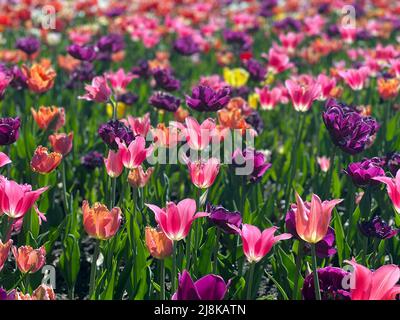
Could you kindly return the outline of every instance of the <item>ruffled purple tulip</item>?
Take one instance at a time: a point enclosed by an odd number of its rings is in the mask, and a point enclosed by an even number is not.
[[[214,206],[208,203],[206,207],[206,212],[211,213],[208,217],[211,222],[222,230],[228,234],[238,234],[237,229],[239,229],[241,229],[242,219],[240,212],[236,211],[231,212],[221,206]],[[231,226],[238,228],[236,229],[231,227]]]
[[[267,18],[270,17],[272,17],[274,14],[273,10],[278,4],[278,0],[263,0],[261,3],[260,8],[259,15]]]
[[[275,22],[273,23],[273,27],[277,29],[282,30],[288,31],[290,30],[298,32],[301,30],[302,26],[301,22],[298,20],[292,17],[287,17],[283,19]]]
[[[378,216],[374,216],[371,220],[367,221],[364,221],[359,223],[359,227],[361,231],[364,235],[368,237],[372,237],[380,239],[388,239],[393,237],[398,234],[399,230],[400,229],[395,229],[391,227],[391,226]]]
[[[115,140],[118,138],[125,142],[126,145],[129,145],[135,138],[133,133],[125,124],[118,120],[111,120],[106,123],[101,125],[98,130],[98,134],[107,145],[110,148],[115,150],[118,149],[118,145]]]
[[[198,44],[193,40],[194,39],[190,36],[179,37],[174,43],[173,46],[176,52],[177,52],[182,55],[187,56],[188,56],[192,55],[200,51]]]
[[[11,290],[8,294],[7,291],[5,289],[1,288],[0,289],[0,301],[3,300],[15,300],[15,290]]]
[[[360,162],[350,163],[347,168],[344,172],[351,178],[354,184],[361,187],[365,187],[379,184],[380,183],[372,178],[380,176],[385,176],[385,172],[382,166],[382,162],[380,158],[373,158],[371,159],[365,159]]]
[[[89,62],[83,62],[73,70],[70,75],[68,83],[67,82],[66,87],[69,89],[78,88],[79,85],[85,82],[91,82],[92,80],[95,76],[95,72],[93,64]]]
[[[96,57],[96,52],[93,46],[81,46],[77,44],[73,44],[69,46],[68,45],[67,51],[70,55],[76,59],[83,61],[89,61],[89,62],[93,61]]]
[[[322,115],[323,120],[334,144],[343,150],[343,151],[353,155],[361,152],[372,143],[379,128],[379,125],[375,119],[371,117],[362,115],[353,108],[331,99],[327,102],[325,111]]]
[[[101,37],[96,44],[97,49],[101,52],[104,52],[115,53],[124,49],[125,45],[123,36],[122,36],[118,34],[110,34]]]
[[[17,65],[14,65],[10,70],[12,77],[12,79],[10,83],[11,87],[12,87],[17,90],[21,90],[27,88],[27,77]]]
[[[28,36],[28,37],[21,38],[16,41],[16,48],[24,52],[29,55],[31,55],[35,53],[39,50],[40,46],[40,42],[37,38],[32,36]]]
[[[335,233],[333,228],[329,227],[326,236],[320,241],[316,245],[316,255],[320,258],[326,258],[331,257],[336,254],[335,243]],[[285,220],[286,230],[299,240],[301,240],[297,233],[296,228],[296,214],[297,206],[296,204],[292,204],[289,210],[286,215]],[[310,250],[310,246],[308,243],[304,243],[307,250]],[[305,207],[310,207],[310,202],[305,202]]]
[[[258,82],[264,81],[266,76],[267,70],[265,66],[261,63],[255,59],[249,59],[245,64],[245,66],[250,75],[251,79]]]
[[[328,266],[328,267],[318,269],[318,274],[321,296],[321,300],[351,300],[350,292],[343,288],[342,282],[344,278],[350,274],[342,269],[336,267],[332,267]],[[309,273],[306,277],[303,284],[302,293],[304,300],[316,300],[315,295],[313,273]]]
[[[398,170],[400,170],[400,153],[392,153],[387,156],[386,161],[387,166],[392,175],[395,176]]]
[[[271,163],[267,162],[266,156],[263,152],[255,150],[251,148],[247,148],[242,151],[239,149],[235,151],[232,157],[232,162],[234,167],[236,167],[238,171],[237,174],[246,175],[250,181],[250,182],[255,183],[259,181],[263,177],[267,170],[271,167]]]
[[[246,122],[252,126],[253,128],[257,133],[259,136],[263,131],[264,127],[264,123],[263,120],[258,111],[254,110],[251,110],[251,112],[246,118]]]
[[[5,118],[0,118],[0,145],[9,145],[15,143],[19,136],[19,131],[21,123],[20,118],[18,117],[14,118],[9,117]]]
[[[89,170],[93,170],[96,168],[101,167],[104,165],[104,161],[103,156],[102,154],[96,151],[92,151],[82,157],[81,159],[81,163],[85,168]]]
[[[132,105],[138,101],[139,97],[135,94],[131,92],[126,92],[118,97],[118,101],[121,102],[125,103],[127,105]]]
[[[169,69],[158,69],[153,72],[153,76],[155,80],[156,84],[157,87],[165,90],[170,92],[175,91],[180,89],[181,85],[180,81],[174,77]]]
[[[143,59],[142,59],[138,61],[137,65],[132,68],[131,71],[132,74],[138,76],[138,77],[147,78],[151,75],[151,73],[148,61]]]
[[[230,102],[231,87],[224,87],[218,90],[214,90],[208,86],[200,85],[193,88],[191,96],[186,95],[186,104],[191,108],[197,111],[215,112],[223,108]]]
[[[243,31],[236,31],[227,29],[223,31],[223,36],[225,40],[228,44],[232,45],[238,49],[239,50],[243,51],[247,51],[251,49],[251,46],[253,41],[250,35]]]
[[[189,273],[185,270],[183,270],[182,274],[179,275],[179,282],[177,291],[172,295],[172,300],[223,300],[229,288],[230,282],[226,283],[222,277],[213,274],[207,275],[194,282],[193,281]]]
[[[180,105],[180,99],[174,96],[164,92],[159,91],[152,94],[152,95],[149,99],[149,104],[150,104],[155,107],[161,109],[171,112],[176,112]]]

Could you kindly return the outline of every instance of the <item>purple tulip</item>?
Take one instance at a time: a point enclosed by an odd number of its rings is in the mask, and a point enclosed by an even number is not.
[[[283,19],[275,22],[273,23],[273,27],[277,29],[288,31],[288,30],[292,30],[298,32],[301,30],[302,26],[300,21],[295,19],[292,17],[287,17]]]
[[[36,38],[32,36],[28,36],[28,37],[21,38],[16,41],[16,48],[24,52],[29,55],[31,55],[38,51],[40,47],[40,41]]]
[[[267,18],[270,17],[272,17],[274,14],[273,10],[278,4],[278,0],[263,0],[261,3],[260,7],[260,11],[259,15]]]
[[[159,91],[152,94],[152,95],[149,99],[149,103],[153,106],[157,108],[166,110],[167,111],[174,112],[179,108],[180,104],[180,99],[174,96],[164,92]]]
[[[186,36],[178,38],[174,43],[173,46],[176,52],[180,54],[185,56],[189,56],[199,52],[199,47],[197,43],[195,42],[191,36]]]
[[[96,52],[93,46],[81,46],[77,44],[73,44],[69,46],[68,45],[67,51],[70,55],[76,59],[83,61],[89,61],[89,62],[93,61],[96,57]]]
[[[81,83],[86,82],[91,82],[94,77],[95,77],[95,72],[93,64],[89,62],[83,62],[73,70],[70,75],[68,83],[67,82],[66,87],[69,89],[77,88]]]
[[[219,110],[225,107],[229,103],[231,91],[230,87],[224,87],[218,90],[214,90],[208,86],[200,85],[193,88],[191,96],[186,95],[186,104],[191,108],[195,110],[200,111],[214,112]]]
[[[141,60],[139,60],[136,66],[135,66],[131,69],[131,73],[134,75],[136,75],[143,78],[148,78],[151,74],[151,73],[148,61],[143,59]]]
[[[89,170],[93,170],[96,168],[101,167],[104,165],[104,161],[103,156],[102,154],[96,151],[92,151],[85,155],[81,158],[81,162],[84,167]]]
[[[327,267],[318,269],[318,274],[321,296],[322,300],[351,300],[350,293],[349,291],[343,288],[342,282],[344,278],[349,275],[349,273],[340,268],[332,267]],[[303,285],[302,292],[304,300],[315,300],[315,293],[314,286],[313,273],[309,273],[306,277]]]
[[[155,80],[157,87],[165,90],[170,92],[175,91],[180,89],[181,85],[180,81],[174,77],[169,69],[158,69],[153,72],[153,76]]]
[[[106,123],[99,126],[98,133],[99,135],[109,148],[114,149],[118,149],[118,144],[117,146],[116,138],[118,138],[125,142],[126,145],[129,145],[134,139],[134,134],[125,124],[118,120],[111,120]]]
[[[354,184],[361,187],[365,187],[379,184],[380,183],[372,178],[380,176],[385,176],[385,172],[381,165],[383,164],[380,158],[373,158],[371,159],[365,159],[360,162],[350,163],[347,168],[344,172],[351,178]]]
[[[3,300],[15,300],[15,290],[11,290],[8,294],[7,291],[5,289],[1,288],[0,289],[0,301]]]
[[[222,230],[226,233],[231,234],[238,234],[237,230],[231,227],[232,225],[239,229],[241,228],[242,218],[240,212],[236,211],[231,212],[221,206],[214,206],[208,203],[205,211],[211,214],[208,217],[211,222]]]
[[[251,79],[258,82],[264,81],[266,76],[267,71],[263,64],[262,64],[258,61],[255,59],[249,59],[245,64],[245,66],[250,75]]]
[[[179,282],[177,290],[172,297],[172,300],[223,300],[229,288],[230,282],[226,283],[222,277],[213,274],[207,275],[194,282],[193,281],[189,273],[185,270],[183,270],[182,274],[179,275]]]
[[[250,50],[253,41],[250,35],[243,31],[236,31],[227,29],[223,31],[223,36],[226,42],[236,47],[240,50],[242,51],[246,51]]]
[[[252,126],[259,136],[263,132],[264,126],[263,120],[258,111],[254,110],[251,110],[250,114],[246,117],[246,122]]]
[[[387,166],[392,175],[395,176],[398,170],[400,170],[400,153],[392,153],[388,155],[386,159]]]
[[[138,101],[139,97],[135,94],[131,92],[126,92],[118,97],[118,101],[121,102],[125,103],[127,105],[132,105]]]
[[[124,49],[125,45],[124,40],[122,36],[118,34],[110,34],[101,37],[96,44],[96,46],[100,52],[115,53]]]
[[[7,118],[0,118],[0,145],[8,145],[12,144],[18,139],[21,122],[19,117],[13,118],[9,117]]]
[[[325,111],[322,115],[325,125],[330,134],[333,143],[343,150],[343,151],[353,155],[361,152],[372,143],[375,136],[379,128],[379,125],[376,120],[371,117],[367,117],[360,114],[353,108],[331,99],[327,102]]]
[[[17,90],[21,90],[27,88],[27,77],[17,65],[15,65],[11,68],[10,72],[11,70],[12,79],[10,83],[11,87],[15,88]]]
[[[371,220],[359,223],[359,227],[361,231],[364,235],[368,237],[372,237],[380,239],[388,239],[393,237],[398,234],[399,230],[395,229],[390,226],[382,219],[378,216],[374,216]]]
[[[251,148],[246,148],[243,152],[239,149],[235,151],[232,157],[233,166],[242,169],[240,173],[244,173],[252,183],[258,182],[264,175],[267,170],[271,167],[271,163],[268,163],[265,155],[263,152],[257,151]]]
[[[336,254],[336,249],[334,248],[335,244],[335,233],[333,228],[329,227],[326,236],[320,241],[316,245],[316,255],[320,258],[326,258],[331,257]],[[290,233],[296,238],[300,240],[301,239],[298,235],[296,229],[296,214],[297,206],[296,204],[292,204],[289,210],[286,215],[285,220],[286,230]],[[303,243],[308,251],[308,253],[310,249],[310,245],[307,243]],[[310,207],[310,202],[305,202],[306,207]]]

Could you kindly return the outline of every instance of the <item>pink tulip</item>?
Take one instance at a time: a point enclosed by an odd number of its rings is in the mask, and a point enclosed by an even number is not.
[[[192,183],[197,187],[201,189],[209,188],[214,182],[219,172],[220,165],[220,161],[215,158],[211,158],[206,161],[200,160],[194,162],[188,161],[188,168]]]
[[[194,150],[204,150],[208,146],[211,139],[215,131],[216,125],[214,120],[210,118],[206,119],[202,124],[199,124],[195,118],[191,117],[187,117],[185,120],[186,127],[183,130],[184,135],[186,136],[186,140],[190,148]]]
[[[151,146],[146,149],[145,146],[145,140],[142,136],[138,136],[127,146],[118,138],[116,139],[121,155],[122,162],[125,168],[129,169],[133,169],[138,167],[145,161],[146,157],[150,156],[153,150],[153,146]]]
[[[264,89],[256,89],[256,93],[259,95],[259,99],[260,103],[262,109],[267,110],[273,110],[279,102],[281,97],[281,90],[278,88],[274,88],[271,90],[267,87],[262,88]]]
[[[12,77],[5,72],[1,71],[0,72],[0,98],[2,98],[6,89],[9,85],[12,79]]]
[[[330,158],[326,157],[327,156],[323,156],[321,157],[317,157],[317,161],[320,167],[321,171],[325,172],[329,171],[330,165]]]
[[[331,93],[332,91],[336,86],[336,80],[335,78],[331,78],[327,76],[324,74],[320,74],[318,77],[316,82],[320,85],[321,89],[320,95],[318,98],[318,100],[323,101],[330,97],[331,97]]]
[[[395,178],[383,177],[375,177],[371,179],[373,179],[381,182],[386,184],[388,194],[393,203],[395,209],[400,215],[400,170],[398,170]]]
[[[121,68],[116,72],[110,72],[105,74],[106,79],[109,80],[111,85],[115,92],[119,94],[123,94],[126,90],[126,88],[129,84],[136,76],[130,73],[125,73],[125,71]]]
[[[121,151],[119,150],[116,152],[112,150],[109,150],[108,157],[103,159],[105,160],[104,161],[107,173],[111,178],[115,178],[119,177],[122,173],[124,168],[122,160]]]
[[[338,72],[339,76],[343,78],[347,85],[349,85],[351,89],[355,91],[359,91],[363,89],[365,82],[369,76],[370,70],[368,67],[362,67],[359,69],[349,69],[345,71],[340,71]]]
[[[339,31],[342,38],[345,42],[350,44],[354,42],[356,38],[357,34],[357,30],[355,27],[347,26],[342,26],[344,27],[339,27]]]
[[[193,221],[198,218],[208,216],[209,214],[204,212],[200,212],[196,213],[196,204],[195,200],[187,198],[181,201],[177,204],[171,202],[167,202],[166,207],[162,209],[155,205],[150,204],[146,204],[147,207],[154,212],[156,221],[166,235],[170,240],[177,241],[184,239],[188,234]]]
[[[234,226],[231,226],[238,231],[241,236],[243,244],[243,250],[247,260],[251,263],[255,262],[259,262],[262,258],[268,254],[271,249],[278,241],[282,240],[286,240],[292,238],[292,235],[288,233],[284,233],[278,236],[274,236],[275,232],[279,229],[276,227],[271,227],[266,229],[262,232],[255,226],[248,224],[243,224],[241,230],[240,230]]]
[[[373,272],[364,266],[357,263],[354,258],[350,261],[344,261],[351,265],[354,269],[352,274],[354,283],[354,288],[351,288],[350,292],[351,296],[351,300],[396,300],[396,296],[400,293],[400,285],[397,284],[400,278],[400,268],[394,264],[382,266]]]
[[[268,71],[273,73],[274,74],[278,74],[292,67],[293,65],[294,64],[290,63],[290,59],[288,55],[283,51],[276,48],[271,48],[268,53],[269,54],[264,57],[268,59],[268,68],[267,66]]]
[[[304,35],[299,33],[298,34],[291,32],[290,32],[286,34],[282,33],[279,35],[279,39],[282,44],[282,46],[286,49],[289,54],[293,54],[298,46],[302,41],[304,37]]]
[[[11,160],[5,153],[1,152],[0,153],[0,168],[6,165],[11,163],[12,162]]]
[[[91,101],[95,101],[100,103],[109,101],[111,94],[111,90],[107,83],[106,77],[102,76],[98,76],[93,78],[91,85],[87,84],[88,85],[85,85],[86,94],[84,96],[80,96],[77,98]]]
[[[333,208],[338,204],[344,200],[340,199],[336,199],[329,201],[322,201],[317,195],[313,194],[310,207],[307,206],[296,192],[297,211],[296,209],[296,230],[300,238],[309,243],[315,244],[320,241],[326,236],[330,222]]]
[[[150,114],[146,113],[143,117],[139,117],[135,118],[129,115],[126,121],[127,124],[131,129],[135,136],[138,135],[142,135],[140,136],[146,137],[146,136],[150,129],[151,124],[150,121]]]
[[[42,193],[43,193],[49,188],[47,187],[41,188],[33,191],[31,186],[27,184],[21,185],[17,183],[2,176],[0,176],[0,213],[5,214],[12,218],[16,219],[24,216],[32,207],[38,199]],[[41,218],[41,213],[37,211]]]
[[[293,106],[295,110],[301,112],[305,112],[310,109],[313,102],[315,100],[320,96],[321,88],[319,84],[315,83],[308,85],[310,86],[305,86],[295,81],[289,79],[285,81],[285,85],[287,89],[292,102]]]
[[[16,261],[18,269],[23,273],[35,273],[42,268],[46,261],[46,251],[44,246],[34,250],[31,246],[22,246],[18,248],[13,245],[12,251]]]
[[[7,260],[13,241],[10,239],[6,243],[2,244],[4,243],[0,240],[0,271],[2,270],[4,265]]]

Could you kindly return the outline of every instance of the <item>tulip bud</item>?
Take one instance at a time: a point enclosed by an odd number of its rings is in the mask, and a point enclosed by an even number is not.
[[[152,256],[157,259],[164,259],[172,254],[173,241],[167,238],[167,237],[163,231],[155,229],[156,228],[146,227],[145,232],[145,237],[146,245],[151,255]]]
[[[73,136],[73,132],[72,132],[67,135],[68,134],[62,133],[54,134],[49,136],[49,140],[51,145],[55,152],[62,154],[64,156],[66,156],[72,149]]]

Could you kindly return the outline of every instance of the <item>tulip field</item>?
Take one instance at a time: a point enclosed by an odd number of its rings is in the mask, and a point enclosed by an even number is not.
[[[0,0],[0,300],[400,300],[400,2],[381,0],[78,0]]]

